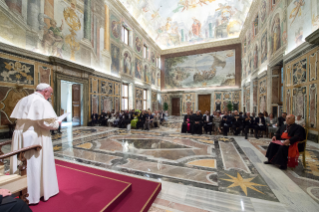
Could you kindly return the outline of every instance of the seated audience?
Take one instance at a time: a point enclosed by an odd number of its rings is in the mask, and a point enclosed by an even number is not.
[[[266,121],[266,126],[268,130],[268,132],[269,134],[274,133],[277,131],[277,128],[273,126],[275,126],[277,122],[277,119],[273,117],[273,115],[274,114],[270,113],[268,119],[264,120]]]
[[[98,114],[96,113],[92,113],[91,118],[91,124],[89,125],[93,126],[97,124],[98,122]]]
[[[212,130],[213,124],[213,115],[212,117],[209,113],[209,111],[206,111],[202,118],[203,127],[204,127],[206,133],[207,135],[209,131],[210,133],[210,135]]]
[[[221,131],[220,127],[222,116],[221,118],[220,111],[217,111],[215,116],[213,118],[213,125],[215,133],[215,134],[220,133],[221,133]]]
[[[256,119],[255,117],[255,123],[254,121],[255,127],[255,137],[256,139],[260,138],[258,136],[258,132],[261,131],[266,131],[266,125],[265,120],[263,116],[263,113],[259,113],[259,115]]]
[[[139,128],[144,129],[145,122],[147,115],[146,115],[144,110],[142,110],[142,111],[138,117],[138,120],[136,128],[139,129]]]
[[[199,110],[198,112],[197,110],[196,114],[193,115],[192,133],[193,134],[202,134],[202,117]]]
[[[297,124],[303,127],[304,129],[305,127],[305,120],[301,118],[303,117],[300,115],[297,116],[296,124]]]
[[[244,127],[245,139],[249,138],[248,137],[249,129],[253,129],[255,128],[254,124],[254,120],[252,116],[250,116],[250,112],[247,112],[245,117],[244,120]]]
[[[224,116],[222,118],[221,122],[221,126],[223,133],[224,136],[227,136],[227,134],[229,131],[229,129],[232,125],[232,121],[233,117],[228,115],[228,111],[225,111]]]
[[[153,127],[159,127],[160,125],[160,116],[158,112],[159,111],[155,111],[154,116]]]
[[[269,119],[268,112],[266,111],[263,112],[263,117],[264,117],[266,124]]]
[[[239,131],[243,130],[243,120],[241,116],[239,115],[237,110],[233,112],[235,113],[234,114],[232,118],[232,127],[234,135],[236,136],[241,132]]]
[[[181,133],[188,133],[186,132],[190,133],[192,128],[192,116],[190,112],[188,112],[184,117],[184,122],[183,120],[182,126]]]
[[[148,114],[146,118],[145,125],[145,130],[150,130],[150,128],[153,122],[154,117],[149,109],[147,113],[148,113]]]
[[[105,110],[103,110],[100,116],[99,122],[101,126],[107,126],[107,119],[108,121],[107,113],[105,113]]]
[[[268,161],[264,162],[266,164],[275,164],[280,165],[280,169],[286,170],[287,166],[293,166],[297,163],[299,154],[288,154],[289,148],[293,148],[291,149],[296,151],[289,151],[292,153],[298,151],[298,145],[293,145],[297,142],[305,140],[305,132],[304,128],[299,125],[295,124],[295,117],[292,115],[288,115],[286,118],[286,124],[282,125],[278,130],[275,135],[272,139],[272,141],[268,147],[266,154]],[[273,142],[276,141],[281,141],[282,145]],[[299,150],[301,151],[305,150],[303,145]]]
[[[278,127],[279,128],[283,125],[287,123],[285,123],[287,114],[286,112],[283,112],[281,117],[278,118],[277,128]]]
[[[166,115],[165,115],[164,111],[161,111],[160,114],[160,124],[162,124],[164,120]]]
[[[133,115],[133,119],[131,121],[131,127],[133,128],[137,128],[138,119],[140,115],[140,111],[139,110],[135,110],[135,113]]]
[[[0,211],[3,212],[32,212],[32,211],[28,206],[22,199],[16,198],[15,198],[9,190],[0,188]]]

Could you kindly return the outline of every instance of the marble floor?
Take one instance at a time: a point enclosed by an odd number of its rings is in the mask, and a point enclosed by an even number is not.
[[[57,134],[52,137],[56,159],[64,160],[106,170],[162,182],[163,187],[161,192],[149,211],[153,212],[186,211],[192,212],[217,211],[254,211],[258,212],[269,211],[319,211],[319,179],[318,175],[319,163],[319,145],[308,141],[306,154],[307,166],[305,170],[301,164],[294,170],[283,171],[274,166],[263,164],[265,152],[270,139],[251,139],[247,140],[242,137],[181,134],[169,127],[165,126],[151,131],[130,130],[106,127],[69,127],[62,130],[62,134]],[[3,150],[8,151],[8,146]]]

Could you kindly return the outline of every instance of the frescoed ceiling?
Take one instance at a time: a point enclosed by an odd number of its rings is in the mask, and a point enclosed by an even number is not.
[[[144,29],[149,35],[158,45],[163,50],[168,49],[221,40],[233,38],[237,38],[239,35],[250,7],[252,0],[119,0],[129,12]]]

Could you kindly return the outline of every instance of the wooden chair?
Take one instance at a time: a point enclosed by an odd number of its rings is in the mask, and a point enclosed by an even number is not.
[[[306,151],[307,138],[308,134],[308,130],[309,129],[305,128],[306,137],[305,140],[302,141],[298,143],[298,147],[300,144],[304,144],[304,150],[301,152],[298,153],[303,155],[302,156],[303,167],[306,168],[306,163],[305,159]]]
[[[26,174],[27,166],[27,159],[25,158],[25,154],[27,151],[34,150],[38,151],[42,149],[43,148],[39,145],[35,145],[27,147],[5,154],[1,151],[2,146],[9,144],[11,144],[11,141],[1,142],[0,145],[0,188],[5,189],[9,189],[12,194],[16,194],[17,196],[28,204],[30,202],[25,198],[29,196],[27,192],[27,172]],[[5,175],[4,172],[4,159],[13,156],[16,155],[21,163],[18,166],[19,174],[15,174]]]

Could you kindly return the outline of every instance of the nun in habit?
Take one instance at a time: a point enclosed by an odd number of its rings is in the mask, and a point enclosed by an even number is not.
[[[38,204],[40,199],[43,196],[45,201],[51,197],[59,193],[59,190],[56,171],[50,130],[54,130],[58,128],[61,123],[57,118],[57,116],[52,106],[48,100],[53,93],[53,89],[48,84],[42,83],[36,87],[36,92],[21,99],[15,107],[11,115],[11,118],[17,119],[15,130],[13,134],[11,151],[13,151],[33,145],[41,145],[42,149],[38,151],[33,150],[26,153],[25,156],[27,159],[27,180],[29,197],[27,197],[29,204]],[[10,170],[11,174],[18,172],[17,167],[18,163],[17,156],[10,157]]]

